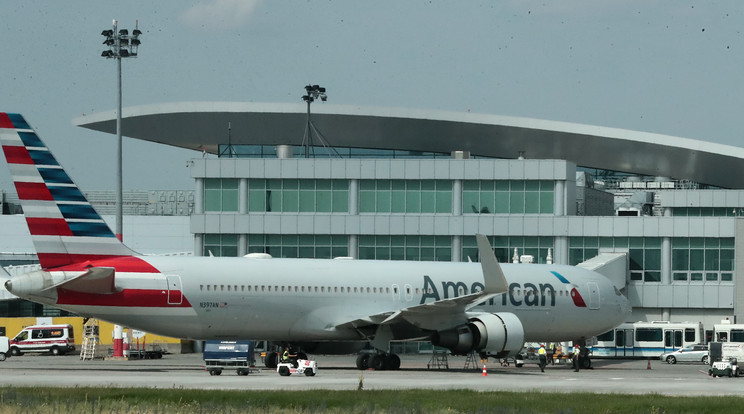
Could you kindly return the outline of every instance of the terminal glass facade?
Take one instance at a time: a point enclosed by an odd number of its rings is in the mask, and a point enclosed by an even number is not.
[[[518,214],[552,214],[554,210],[554,182],[545,180],[468,180],[463,182],[463,213]]]
[[[310,179],[248,179],[248,212],[348,212],[349,206],[348,180],[336,179],[337,180],[323,179],[314,180]]]
[[[452,213],[452,182],[448,180],[362,180],[360,184],[359,199],[359,213]]]
[[[451,237],[447,236],[402,236],[380,235],[376,236],[359,236],[359,259],[390,260],[435,261],[451,261],[452,253]]]
[[[732,282],[734,266],[734,238],[706,238],[672,238],[672,260],[673,282]]]

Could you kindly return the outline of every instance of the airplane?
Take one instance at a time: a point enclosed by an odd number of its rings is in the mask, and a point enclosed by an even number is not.
[[[581,341],[607,331],[625,321],[630,311],[629,301],[607,278],[591,270],[565,265],[522,264],[499,264],[485,235],[476,235],[480,262],[421,262],[378,260],[272,258],[269,254],[255,253],[240,257],[204,257],[142,256],[129,249],[116,237],[20,113],[0,113],[0,142],[16,188],[42,269],[10,278],[5,284],[6,289],[19,297],[82,315],[161,335],[195,340],[256,338],[320,353],[351,353],[368,344],[378,353],[360,353],[356,362],[359,369],[400,369],[400,357],[388,351],[390,341],[427,340],[460,356],[475,352],[484,357],[508,358],[519,353],[526,341]],[[267,366],[276,365],[276,358],[267,358]]]

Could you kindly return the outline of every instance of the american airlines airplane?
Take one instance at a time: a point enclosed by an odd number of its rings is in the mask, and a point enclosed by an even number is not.
[[[265,254],[250,254],[244,257],[163,257],[138,255],[118,240],[20,113],[0,113],[0,139],[42,269],[8,279],[4,287],[19,297],[79,314],[166,336],[199,340],[216,339],[260,339],[296,347],[308,352],[345,353],[369,343],[378,354],[362,353],[357,359],[358,368],[399,369],[400,357],[388,352],[390,341],[427,340],[460,356],[475,351],[482,355],[503,358],[519,353],[525,341],[579,341],[607,331],[624,322],[630,311],[629,302],[607,278],[590,270],[566,265],[499,264],[485,236],[476,235],[481,263],[388,261],[341,259],[278,259]]]

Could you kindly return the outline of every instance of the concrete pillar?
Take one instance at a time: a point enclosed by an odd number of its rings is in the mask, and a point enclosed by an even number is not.
[[[350,179],[349,184],[349,215],[355,215],[359,214],[359,208],[358,204],[359,198],[359,179]]]
[[[671,237],[662,237],[661,254],[661,283],[667,285],[672,284],[672,268],[671,259],[672,255],[671,242]]]
[[[248,210],[248,178],[239,178],[238,197],[238,214],[247,214]]]
[[[453,182],[453,189],[452,193],[453,203],[453,210],[452,212],[454,216],[459,216],[463,214],[462,207],[462,196],[463,182],[459,179],[454,179]]]
[[[565,206],[565,181],[557,180],[554,187],[554,216],[564,216],[566,211]]]
[[[458,235],[452,236],[452,247],[451,262],[458,262],[462,261],[462,236]]]
[[[195,178],[194,207],[194,214],[204,214],[204,178]]]
[[[360,258],[359,257],[359,251],[358,253],[359,244],[358,235],[349,235],[349,245],[348,250],[349,248],[348,255],[353,258],[356,259]]]

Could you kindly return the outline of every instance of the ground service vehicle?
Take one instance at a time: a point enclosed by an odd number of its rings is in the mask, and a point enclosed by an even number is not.
[[[9,355],[10,357],[9,346],[9,339],[8,337],[0,336],[0,361],[4,361]]]
[[[15,356],[28,352],[49,352],[55,355],[62,355],[75,350],[74,341],[74,333],[72,325],[66,324],[64,325],[39,325],[26,327],[13,338],[10,342],[10,353]]]
[[[675,351],[662,354],[659,358],[663,361],[665,361],[670,364],[674,364],[678,362],[700,362],[707,365],[709,364],[709,354],[707,345],[698,344],[688,347],[679,349]]]
[[[318,362],[304,359],[299,359],[294,362],[282,362],[277,365],[277,372],[282,376],[288,376],[295,373],[298,374],[303,374],[303,373],[307,376],[315,376],[317,372],[317,363]]]
[[[203,354],[206,369],[210,375],[220,375],[224,369],[235,369],[238,375],[243,376],[250,374],[250,367],[255,365],[253,359],[254,349],[254,345],[253,341],[223,341],[211,340],[206,341]]]
[[[705,343],[705,333],[702,322],[682,322],[652,321],[650,322],[631,322],[623,323],[611,330],[601,335],[597,336],[594,344],[588,344],[588,348],[594,357],[616,357],[620,358],[637,357],[646,358],[651,357],[656,358],[661,354],[698,344]]]

